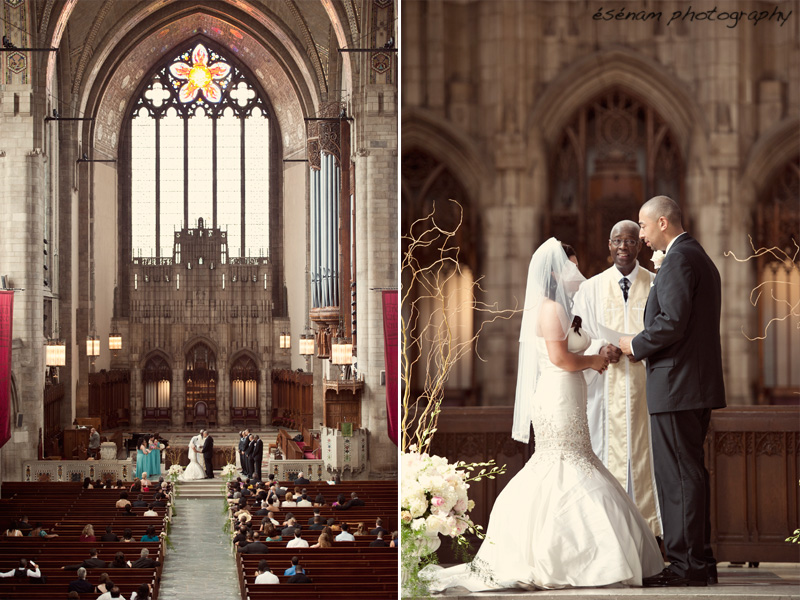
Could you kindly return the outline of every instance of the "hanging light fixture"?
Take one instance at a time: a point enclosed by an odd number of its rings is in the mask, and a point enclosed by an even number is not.
[[[341,353],[342,352],[341,360],[342,360],[341,364],[346,365],[352,365],[352,355],[353,347],[351,338],[344,338],[343,340]]]
[[[289,333],[285,332],[281,332],[280,336],[279,345],[280,349],[291,349],[291,337]]]
[[[46,352],[45,355],[45,364],[49,367],[53,366],[54,367],[65,366],[66,350],[65,344],[63,340],[49,340],[45,347]]]
[[[122,346],[122,335],[117,332],[113,332],[109,334],[109,350],[116,351],[121,350]]]
[[[315,350],[315,338],[313,334],[307,327],[305,333],[300,335],[299,351],[300,355],[306,356],[310,356],[314,354]]]
[[[86,341],[86,353],[88,357],[95,357],[99,356],[100,352],[100,342],[98,337],[93,335],[88,335]]]

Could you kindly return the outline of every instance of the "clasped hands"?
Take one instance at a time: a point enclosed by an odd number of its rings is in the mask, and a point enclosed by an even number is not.
[[[612,344],[608,344],[599,350],[599,354],[608,359],[609,363],[612,364],[618,363],[623,354],[627,356],[628,360],[633,363],[638,362],[636,358],[632,355],[631,341],[633,338],[632,336],[620,337],[619,347]]]

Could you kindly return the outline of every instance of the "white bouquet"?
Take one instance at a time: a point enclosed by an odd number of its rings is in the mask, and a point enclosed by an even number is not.
[[[184,467],[176,463],[172,464],[167,472],[168,479],[174,483],[178,478],[184,471]]]
[[[237,470],[235,465],[228,463],[222,469],[221,474],[222,478],[226,481],[230,481],[236,476]]]

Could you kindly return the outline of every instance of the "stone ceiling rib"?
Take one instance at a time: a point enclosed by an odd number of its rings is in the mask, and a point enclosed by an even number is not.
[[[89,33],[85,41],[82,45],[82,53],[77,67],[74,73],[72,91],[73,96],[79,92],[84,71],[90,59],[94,52],[94,48],[101,26],[112,6],[115,0],[104,0],[103,4],[97,14],[93,22]]]

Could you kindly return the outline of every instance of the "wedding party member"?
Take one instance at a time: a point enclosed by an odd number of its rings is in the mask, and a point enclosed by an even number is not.
[[[655,196],[642,206],[639,213],[640,237],[653,249],[666,253],[650,292],[644,315],[644,330],[634,337],[626,336],[619,340],[621,350],[635,359],[647,361],[647,403],[650,414],[655,473],[663,522],[666,557],[672,563],[656,577],[644,583],[653,586],[702,586],[717,582],[716,564],[710,542],[709,478],[705,467],[703,446],[713,409],[726,407],[721,351],[720,325],[721,303],[721,283],[718,270],[700,244],[683,230],[680,207],[667,196]]]
[[[604,337],[599,325],[623,333],[635,334],[642,331],[644,310],[654,274],[639,265],[637,258],[641,245],[638,224],[630,220],[617,223],[611,230],[608,248],[613,263],[611,267],[583,283],[574,297],[573,312],[582,318],[581,327],[595,339],[587,352],[600,354],[609,359],[609,367],[603,375],[591,370],[584,371],[588,387],[587,410],[592,447],[595,453],[626,490],[644,517],[655,536],[661,536],[661,529],[653,464],[646,395],[646,376],[644,364],[623,359],[621,350]]]
[[[214,440],[206,430],[203,434],[204,438],[202,449],[202,453],[205,464],[206,479],[214,478],[213,471],[213,448]]]
[[[586,412],[586,384],[582,371],[590,368],[603,373],[609,362],[605,356],[584,354],[591,343],[588,334],[576,325],[571,308],[574,293],[585,279],[578,269],[574,252],[552,237],[537,249],[530,262],[520,336],[519,365],[512,436],[516,441],[529,442],[531,424],[535,433],[535,453],[495,499],[485,537],[472,565],[462,564],[446,569],[433,565],[424,568],[419,576],[430,578],[433,592],[459,586],[475,591],[492,588],[537,586],[541,588],[594,587],[616,584],[641,586],[643,578],[659,573],[664,565],[655,537],[627,493],[592,451]]]

